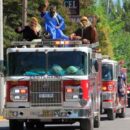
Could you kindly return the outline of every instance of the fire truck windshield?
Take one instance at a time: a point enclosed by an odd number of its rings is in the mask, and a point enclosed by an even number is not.
[[[41,52],[12,52],[14,53],[9,53],[8,58],[8,74],[12,76],[15,75],[13,76],[18,76],[26,74],[29,75],[44,75],[45,73],[45,62],[46,58],[44,57],[46,57],[45,53]]]
[[[108,80],[112,80],[113,79],[113,75],[112,66],[111,64],[102,64],[102,79],[108,81]]]
[[[87,74],[87,54],[83,52],[73,51],[61,51],[63,52],[58,51],[56,52],[50,52],[46,53],[42,52],[17,52],[9,53],[8,58],[8,75],[13,76],[20,76],[24,75],[28,76],[43,75],[55,76],[56,75],[64,76],[69,75],[83,75]]]

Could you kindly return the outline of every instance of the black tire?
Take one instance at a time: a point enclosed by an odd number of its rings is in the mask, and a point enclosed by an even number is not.
[[[128,106],[130,109],[130,98],[128,98]]]
[[[45,126],[44,128],[44,123],[43,122],[40,122],[36,123],[36,130],[44,130]]]
[[[80,130],[93,130],[93,119],[92,118],[90,119],[81,119],[80,122]]]
[[[100,126],[100,115],[99,115],[95,117],[94,122],[94,128],[99,128]]]
[[[34,124],[31,122],[25,122],[26,128],[28,130],[33,130],[34,128]]]
[[[125,118],[125,108],[121,108],[121,114],[120,112],[118,116],[121,118]]]
[[[100,114],[103,114],[102,102],[100,104]]]
[[[102,94],[100,97],[100,114],[103,114],[102,101]]]
[[[109,120],[114,120],[116,116],[116,112],[115,114],[114,110],[111,110],[111,109],[107,111],[107,115]]]
[[[24,125],[23,121],[16,120],[12,119],[10,119],[9,122],[9,129],[12,130],[24,130]]]

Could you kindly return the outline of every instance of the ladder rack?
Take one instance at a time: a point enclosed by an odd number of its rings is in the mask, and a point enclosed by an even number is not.
[[[22,46],[31,47],[82,47],[86,46],[92,48],[92,49],[97,47],[99,46],[99,42],[98,42],[91,44],[82,44],[82,41],[80,40],[48,40],[36,39],[32,41],[15,41],[11,42],[10,47],[24,47]]]

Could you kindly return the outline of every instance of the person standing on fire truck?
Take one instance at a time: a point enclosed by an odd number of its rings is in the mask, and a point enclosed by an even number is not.
[[[117,102],[120,107],[121,103],[121,102],[125,95],[125,83],[122,77],[122,75],[121,75],[119,76],[118,77],[118,100],[117,98],[118,101]]]
[[[86,16],[82,16],[80,20],[80,26],[82,26],[75,31],[75,32],[70,35],[70,39],[75,40],[82,40],[84,44],[89,44],[94,43],[98,41],[98,38],[96,28],[97,27],[93,26]]]

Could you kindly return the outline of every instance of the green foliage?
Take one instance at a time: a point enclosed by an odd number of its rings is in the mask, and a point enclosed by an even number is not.
[[[4,47],[7,47],[10,43],[12,41],[17,41],[15,40],[19,39],[19,35],[16,34],[13,28],[10,27],[5,25],[4,28],[4,30],[7,30],[5,31],[4,32]]]
[[[89,15],[96,15],[97,17],[97,26],[96,26],[98,31],[99,39],[100,46],[102,54],[104,55],[108,55],[113,58],[113,50],[112,43],[110,38],[111,30],[112,32],[111,27],[110,22],[111,24],[111,22],[107,16],[105,10],[104,6],[106,5],[102,6],[102,2],[101,5],[96,6],[94,5],[93,5],[89,7],[87,12],[89,12]]]
[[[107,54],[114,59],[115,59],[118,61],[122,60],[122,58],[125,62],[124,66],[127,67],[128,71],[128,80],[130,83],[130,63],[129,59],[130,55],[130,18],[130,1],[124,1],[124,8],[121,8],[121,7],[118,0],[117,6],[116,4],[115,7],[112,2],[112,0],[109,1],[109,9],[105,0],[98,0],[99,2],[98,6],[96,6],[95,14],[97,15],[99,19],[99,23],[97,24],[97,28],[99,32],[100,45],[102,52],[102,54]],[[92,11],[93,13],[93,8]]]
[[[4,46],[10,45],[8,44],[13,40],[17,39],[18,37],[18,35],[14,32],[14,28],[20,24],[21,24],[20,18],[21,16],[20,17],[21,11],[21,6],[19,2],[17,1],[19,0],[14,0],[12,1],[8,0],[4,0],[3,2],[4,4],[4,8],[2,9],[4,9],[3,13],[4,19],[3,17],[4,23]]]
[[[124,66],[127,67],[128,71],[128,75],[129,75],[130,75],[130,71],[129,67],[130,63],[129,59],[130,55],[130,22],[129,24],[130,16],[130,7],[129,9],[130,5],[130,1],[124,1],[124,8],[121,8],[120,4],[118,2],[117,5],[117,10],[115,10],[113,9],[111,14],[110,15],[110,20],[114,21],[111,23],[112,29],[112,31],[110,37],[113,43],[114,52],[114,56],[116,60],[122,60],[122,58],[125,62]],[[128,77],[128,81],[130,81],[130,80],[129,76]]]

